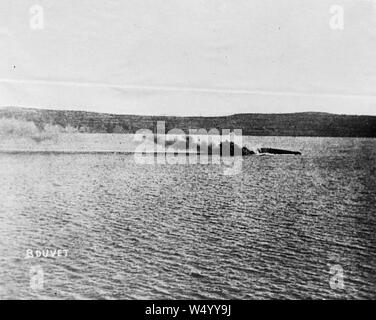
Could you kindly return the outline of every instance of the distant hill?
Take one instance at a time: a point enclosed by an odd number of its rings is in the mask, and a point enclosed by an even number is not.
[[[140,129],[148,129],[155,131],[157,121],[166,121],[166,131],[175,128],[181,129],[188,133],[188,129],[198,129],[203,128],[208,130],[215,128],[219,130],[226,129],[243,129],[243,135],[262,136],[304,136],[327,137],[376,137],[376,116],[364,116],[342,115],[315,112],[280,114],[237,114],[228,116],[212,117],[191,117],[157,116],[119,115],[79,111],[65,111],[8,107],[0,109],[0,118],[13,118],[32,121],[41,128],[48,124],[78,128],[80,132],[101,133],[133,133]]]

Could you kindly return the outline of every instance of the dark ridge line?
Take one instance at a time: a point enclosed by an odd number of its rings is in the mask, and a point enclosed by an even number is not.
[[[155,133],[158,121],[165,121],[165,128],[166,132],[174,128],[178,128],[189,134],[190,129],[216,129],[220,131],[226,129],[232,130],[241,129],[244,136],[268,136],[303,137],[341,137],[376,138],[376,116],[358,115],[342,115],[319,112],[275,113],[249,113],[215,117],[187,116],[182,117],[176,116],[151,116],[129,115],[119,115],[108,113],[101,113],[88,111],[60,110],[29,108],[8,107],[0,109],[0,118],[13,118],[28,121],[32,121],[42,130],[46,124],[59,125],[63,127],[69,127],[78,128],[79,132],[86,133],[127,133],[131,134],[143,129],[150,130]]]

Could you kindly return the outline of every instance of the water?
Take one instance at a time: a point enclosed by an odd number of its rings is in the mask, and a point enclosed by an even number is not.
[[[244,158],[241,175],[225,176],[221,165],[139,165],[132,155],[100,154],[0,154],[0,298],[39,299],[61,298],[66,299],[155,299],[221,299],[316,298],[320,299],[343,298],[376,298],[376,240],[375,191],[376,139],[259,137],[247,137],[247,144],[286,148],[303,151],[303,156],[273,156]],[[61,249],[68,250],[68,256],[49,258],[26,258],[27,250]],[[343,287],[332,288],[330,283],[332,266],[343,268]],[[43,271],[42,286],[35,287],[32,267]]]

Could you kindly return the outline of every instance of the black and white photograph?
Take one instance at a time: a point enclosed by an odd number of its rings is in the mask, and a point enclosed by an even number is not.
[[[235,306],[229,301],[268,300],[375,300],[376,293],[376,0],[0,0],[0,300],[113,300],[148,301],[141,313],[149,319],[167,319],[199,316],[232,318]],[[167,301],[187,301],[186,307],[175,307]],[[163,306],[152,301],[165,301]]]

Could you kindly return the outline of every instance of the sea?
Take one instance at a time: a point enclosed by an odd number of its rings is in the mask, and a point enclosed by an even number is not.
[[[353,138],[267,137],[244,137],[248,146],[260,146],[302,151],[302,156],[288,155],[252,156],[242,158],[240,170],[226,175],[226,163],[175,163],[167,162],[139,163],[133,154],[111,152],[93,153],[30,152],[0,153],[0,299],[300,299],[376,299],[376,139]]]

